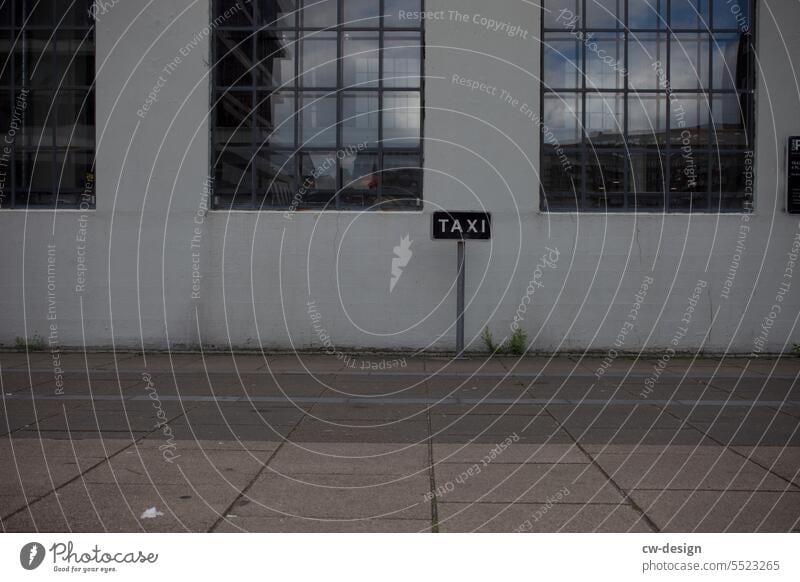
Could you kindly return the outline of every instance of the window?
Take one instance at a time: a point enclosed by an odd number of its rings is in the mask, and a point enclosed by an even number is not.
[[[237,2],[216,1],[212,25],[214,32],[213,158],[214,206],[219,209],[411,210],[421,208],[422,184],[423,24],[418,17],[421,0],[241,0]]]
[[[0,208],[95,208],[94,181],[94,75],[94,29],[88,0],[0,0],[0,134]]]
[[[753,52],[754,0],[544,0],[543,5],[542,95],[541,122],[541,209],[545,211],[573,211],[742,212],[752,210],[752,182],[755,78]]]

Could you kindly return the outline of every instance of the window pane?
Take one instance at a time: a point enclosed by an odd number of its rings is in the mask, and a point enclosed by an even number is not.
[[[300,26],[308,28],[324,28],[337,25],[337,0],[303,0],[304,7],[300,14]]]
[[[665,144],[666,140],[667,98],[662,94],[638,94],[640,95],[630,94],[628,100],[628,146],[633,147],[645,145]]]
[[[8,31],[0,31],[0,86],[10,86],[13,81],[11,77],[12,75],[13,54],[12,45],[12,33]]]
[[[420,105],[420,96],[418,92],[385,92],[384,96],[383,109],[383,131],[384,147],[389,148],[399,148],[420,147],[420,120],[421,116]]]
[[[23,17],[25,27],[40,26],[52,26],[54,23],[54,6],[57,0],[28,0],[24,5],[24,11],[22,2],[17,1],[17,14]]]
[[[744,152],[720,156],[712,156],[712,186],[711,211],[733,211],[752,210],[753,192],[753,159],[752,152]]]
[[[295,83],[295,56],[297,45],[295,37],[292,33],[267,31],[258,33],[257,37],[258,57],[258,62],[255,68],[256,74],[256,82],[259,86],[280,87],[292,87]]]
[[[301,136],[302,146],[336,146],[337,100],[335,96],[327,96],[321,93],[304,93],[301,103],[301,123],[302,127]]]
[[[261,147],[284,147],[293,148],[294,144],[295,123],[294,106],[294,94],[287,92],[274,93],[258,92],[258,112],[255,120],[256,126],[256,146]]]
[[[705,89],[709,88],[708,71],[708,56],[709,37],[705,34],[677,34],[672,36],[671,49],[670,82],[672,89],[678,90],[687,89]]]
[[[54,100],[55,118],[58,123],[56,129],[56,146],[66,147],[94,148],[94,101],[91,94],[80,91],[60,91]]]
[[[691,151],[683,153],[673,153],[670,160],[670,208],[688,208],[689,201],[693,201],[693,207],[698,206],[700,198],[705,199],[708,186],[708,158],[707,154]],[[689,196],[684,196],[681,194],[697,194],[697,197]]]
[[[57,184],[59,189],[72,189],[83,190],[94,182],[93,167],[93,156],[91,152],[79,151],[70,151],[68,152],[59,152],[56,157],[56,176]]]
[[[581,129],[582,125],[580,101],[580,96],[576,94],[545,94],[544,98],[543,139],[544,143],[557,143],[563,145],[575,144],[580,142],[582,134]]]
[[[302,206],[307,207],[325,206],[332,198],[337,187],[336,175],[337,171],[336,151],[326,151],[324,152],[306,152],[301,155],[301,192],[305,192]],[[320,191],[328,193],[324,195],[317,195]]]
[[[364,144],[364,147],[377,147],[379,118],[379,99],[377,93],[359,92],[357,93],[344,93],[343,98],[342,141],[343,145],[351,145]]]
[[[709,14],[709,0],[671,0],[671,27],[673,30],[678,29],[699,29],[708,30],[710,25]]]
[[[750,9],[748,0],[714,0],[714,28],[738,29],[742,31],[748,31],[750,28]]]
[[[340,166],[342,174],[342,188],[344,192],[367,192],[377,196],[379,183],[378,164],[378,158],[376,154],[363,152],[354,152],[340,158]],[[360,204],[364,204],[364,198],[360,198]]]
[[[94,52],[91,37],[84,32],[60,32],[55,45],[57,62],[56,66],[57,74],[56,85],[80,85],[87,86],[91,85],[94,78]]]
[[[747,46],[746,40],[737,34],[716,34],[713,39],[712,47],[713,61],[713,86],[715,90],[742,90],[747,88],[748,71],[746,50]]]
[[[57,4],[56,21],[61,23],[61,26],[83,26],[88,28],[90,24],[90,12],[92,5],[92,0],[63,0]],[[6,0],[4,4],[10,4],[10,0]]]
[[[295,23],[295,17],[294,12],[296,11],[298,2],[295,0],[250,0],[255,8],[256,18],[256,25],[260,27],[268,26],[285,27],[294,27]]]
[[[581,23],[575,19],[580,18],[580,0],[544,0],[543,4],[544,8],[544,26],[547,28],[568,28],[570,24],[575,25],[580,29]]]
[[[721,148],[747,148],[752,147],[746,129],[749,125],[748,121],[752,116],[752,100],[750,95],[744,94],[733,94],[729,95],[718,95],[713,98],[712,112],[713,126],[712,145]]]
[[[257,197],[256,202],[257,208],[266,207],[291,207],[295,191],[295,180],[294,159],[290,153],[269,153],[261,151],[254,158],[254,166]]]
[[[252,0],[230,0],[230,2],[226,2],[225,6],[219,5],[216,18],[217,26],[236,27],[253,26],[254,22],[253,13],[254,5]],[[97,14],[101,17],[106,13],[103,12],[102,3],[97,3],[100,8]]]
[[[666,28],[667,22],[667,0],[628,0],[628,27],[631,29],[651,29]]]
[[[361,87],[376,87],[379,76],[379,39],[377,33],[367,32],[349,32],[343,34],[343,78],[344,88]]]
[[[630,171],[628,189],[635,195],[649,193],[663,193],[665,190],[664,175],[666,159],[656,151],[646,151],[644,152],[635,152],[630,154],[629,165]]]
[[[581,192],[581,185],[580,166],[577,162],[581,155],[579,150],[562,150],[544,145],[543,150],[541,170],[541,184],[545,193],[556,192]]]
[[[216,118],[215,133],[215,142],[221,147],[250,144],[253,138],[251,129],[253,101],[251,92],[227,92],[218,94],[215,109]]]
[[[550,88],[559,88],[572,89],[581,87],[581,46],[571,35],[555,34],[546,34],[546,42],[543,47],[544,53],[544,82]]]
[[[217,35],[216,52],[217,63],[215,69],[217,84],[223,86],[252,86],[252,56],[253,44],[250,32],[226,31],[219,31]]]
[[[616,153],[598,153],[589,151],[588,154],[587,193],[619,193],[624,192],[624,176],[626,161],[626,155],[620,152]],[[587,200],[591,207],[601,208],[605,205],[612,206],[618,204],[622,197],[615,197],[607,198],[595,196],[588,196]]]
[[[222,192],[240,192],[251,194],[250,161],[252,156],[250,147],[230,147],[219,153],[215,165],[215,188]]]
[[[709,144],[710,115],[710,105],[707,95],[687,95],[670,101],[671,119],[670,117],[671,129],[670,133],[672,144],[677,147],[694,146],[698,145],[705,146]]]
[[[4,0],[0,2],[0,26],[7,27],[13,26],[11,4],[12,4],[11,0]]]
[[[625,126],[623,113],[624,99],[622,95],[612,94],[591,94],[586,96],[586,125],[587,141],[591,147],[620,146],[624,143],[623,135]]]
[[[586,5],[586,24],[587,28],[622,28],[624,24],[625,11],[624,0],[587,0]]]
[[[387,32],[384,36],[383,67],[384,81],[384,87],[411,88],[420,88],[421,58],[422,50],[421,39],[419,33],[404,32]]]
[[[301,40],[301,52],[300,72],[302,85],[306,87],[328,87],[335,88],[337,84],[337,33],[323,32],[309,34]]]
[[[343,0],[344,14],[343,25],[361,28],[370,27],[378,27],[380,24],[380,0]]]
[[[17,66],[20,71],[24,71],[24,78],[34,87],[55,87],[57,82],[55,74],[53,58],[54,46],[50,31],[30,31],[25,34],[25,41],[18,40],[16,45],[17,55]]]
[[[588,42],[586,50],[586,88],[591,89],[599,88],[608,89],[623,88],[624,80],[621,73],[624,69],[624,39],[622,35],[598,33],[592,35],[592,40]]]
[[[398,199],[415,200],[421,198],[422,192],[423,172],[419,154],[413,153],[406,154],[400,153],[384,154],[384,170],[381,177],[383,181],[383,199],[379,209],[386,210],[393,208],[394,204],[386,203],[390,199]]]
[[[649,33],[630,33],[628,44],[628,77],[631,90],[653,90],[661,88],[665,84],[661,76],[666,76],[667,49],[666,38],[665,34]]]
[[[421,9],[421,0],[384,0],[384,27],[416,27],[420,25],[419,13]]]
[[[52,190],[53,186],[54,169],[53,164],[53,151],[32,151],[17,152],[17,160],[21,160],[21,165],[17,166],[16,178],[18,187],[24,190]]]
[[[23,145],[30,147],[47,147],[51,146],[53,137],[52,130],[53,121],[51,117],[55,114],[50,110],[53,105],[52,97],[48,92],[38,91],[31,91],[27,100],[27,105],[24,110]]]

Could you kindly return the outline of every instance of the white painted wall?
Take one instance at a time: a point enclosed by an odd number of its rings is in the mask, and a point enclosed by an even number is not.
[[[537,350],[607,349],[615,340],[644,277],[652,272],[655,280],[624,349],[660,349],[670,344],[698,278],[709,282],[680,349],[749,352],[775,299],[799,220],[786,214],[784,146],[788,135],[800,134],[798,64],[800,37],[782,24],[800,19],[800,3],[761,0],[758,27],[759,63],[756,211],[750,218],[746,250],[729,300],[719,295],[736,247],[741,215],[549,215],[538,212],[538,133],[519,111],[495,98],[452,85],[453,73],[503,88],[539,111],[539,12],[534,4],[515,0],[489,5],[478,0],[459,1],[460,11],[519,24],[530,31],[529,39],[509,38],[470,22],[432,21],[427,25],[426,167],[423,214],[295,213],[289,221],[282,213],[212,212],[196,225],[208,164],[208,43],[190,51],[167,81],[156,104],[141,119],[137,114],[162,71],[209,22],[208,0],[127,0],[100,17],[97,28],[97,210],[89,214],[88,286],[81,294],[75,290],[79,212],[0,211],[3,276],[0,285],[0,344],[13,345],[16,336],[47,335],[51,322],[57,325],[58,341],[65,346],[168,347],[222,346],[308,349],[321,346],[306,304],[311,299],[337,348],[453,348],[455,244],[430,241],[430,212],[439,208],[464,210],[485,207],[493,213],[495,237],[492,243],[469,243],[467,341],[482,349],[478,334],[487,323],[497,339],[506,335],[545,246],[561,251],[556,269],[545,269],[522,324]],[[800,337],[794,326],[800,307],[800,273],[768,335],[768,351],[780,351]],[[389,293],[392,250],[406,233],[412,237],[414,254],[394,292]],[[48,321],[48,244],[56,245],[55,321]],[[201,297],[192,299],[192,235],[200,228]],[[430,10],[450,10],[453,2],[427,0]]]

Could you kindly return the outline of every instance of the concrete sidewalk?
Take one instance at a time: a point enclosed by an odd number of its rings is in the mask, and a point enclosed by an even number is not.
[[[2,400],[0,432],[0,515],[3,531],[257,531],[261,532],[668,531],[798,531],[800,518],[800,359],[675,359],[657,372],[654,360],[616,359],[598,381],[601,359],[571,357],[510,359],[385,358],[369,353],[347,362],[326,356],[194,355],[62,354],[56,370],[51,354],[0,353]],[[143,520],[142,513],[152,507],[164,515]]]

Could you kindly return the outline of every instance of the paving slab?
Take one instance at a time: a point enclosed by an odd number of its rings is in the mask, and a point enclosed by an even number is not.
[[[243,517],[237,516],[227,518],[213,530],[217,533],[240,533],[247,532],[270,533],[430,533],[432,526],[430,520],[416,519],[379,519],[357,520],[319,520],[279,517]]]
[[[404,443],[329,443],[321,442],[299,443],[291,442],[282,447],[269,466],[276,471],[284,473],[298,473],[312,475],[332,475],[336,474],[353,475],[359,474],[372,475],[403,476],[417,474],[426,474],[429,469],[428,445],[411,445]]]

